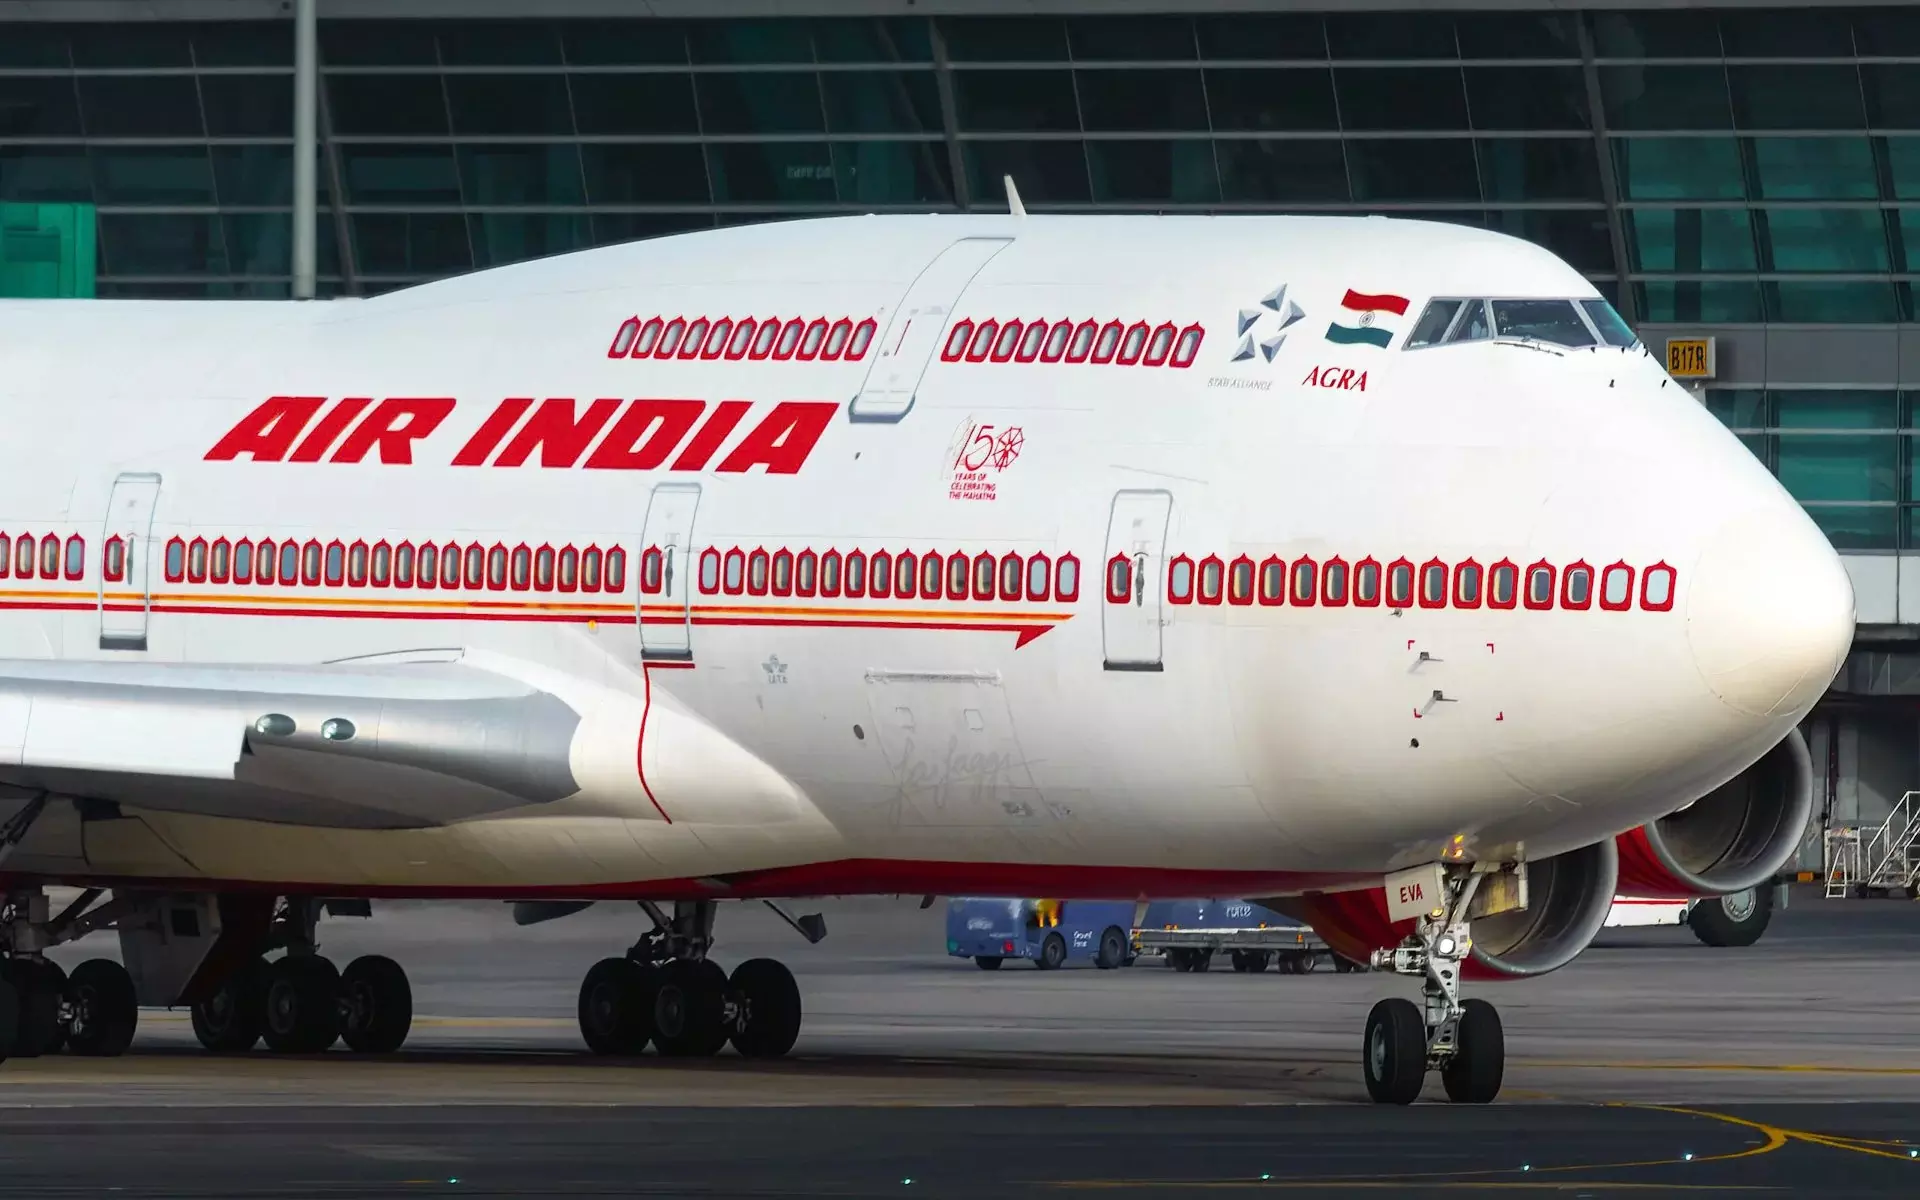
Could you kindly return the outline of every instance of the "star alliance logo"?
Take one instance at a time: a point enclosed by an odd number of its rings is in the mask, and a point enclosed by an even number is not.
[[[1240,309],[1236,321],[1238,339],[1231,362],[1252,361],[1257,355],[1270,364],[1286,340],[1286,331],[1306,316],[1300,305],[1287,297],[1288,285],[1283,283],[1274,289],[1254,306]]]

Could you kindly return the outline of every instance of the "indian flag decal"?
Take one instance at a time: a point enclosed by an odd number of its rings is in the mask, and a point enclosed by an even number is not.
[[[1327,340],[1340,344],[1367,344],[1385,349],[1391,342],[1394,330],[1380,326],[1381,318],[1404,316],[1409,300],[1398,295],[1361,293],[1348,289],[1341,303],[1344,314],[1329,325],[1326,335]]]

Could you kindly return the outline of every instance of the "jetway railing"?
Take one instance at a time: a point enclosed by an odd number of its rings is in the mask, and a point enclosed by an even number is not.
[[[1866,830],[1854,825],[1825,829],[1823,838],[1827,867],[1826,895],[1831,898],[1853,895],[1863,891],[1912,891],[1920,882],[1920,791],[1908,791],[1892,807],[1881,825]]]

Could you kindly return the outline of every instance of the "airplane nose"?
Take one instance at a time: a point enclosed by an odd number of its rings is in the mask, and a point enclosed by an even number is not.
[[[1755,717],[1802,716],[1831,683],[1847,653],[1854,630],[1854,596],[1846,569],[1824,536],[1800,510],[1782,505],[1780,511],[1752,512],[1727,522],[1708,539],[1688,594],[1687,631],[1695,661],[1708,686],[1730,707]]]

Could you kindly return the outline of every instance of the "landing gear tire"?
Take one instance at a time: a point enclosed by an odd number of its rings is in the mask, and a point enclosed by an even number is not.
[[[662,968],[654,1005],[655,1042],[664,1057],[708,1057],[718,1052],[728,1041],[725,1007],[726,975],[718,965],[704,959],[672,961]]]
[[[215,1053],[243,1053],[252,1049],[260,1039],[264,1021],[267,968],[265,960],[254,958],[242,964],[207,999],[191,1006],[191,1022],[196,1037],[204,1048]]]
[[[1101,969],[1114,969],[1125,965],[1127,958],[1127,939],[1118,927],[1110,927],[1102,933],[1094,964]]]
[[[974,963],[982,971],[992,971],[1000,969],[1004,961],[1003,957],[975,956]]]
[[[1504,1036],[1502,1023],[1495,1008],[1484,1000],[1470,998],[1462,1001],[1462,1013],[1457,1024],[1455,1052],[1440,1071],[1447,1096],[1457,1104],[1487,1104],[1495,1099],[1501,1087],[1504,1071]]]
[[[354,959],[341,975],[339,992],[341,1011],[341,1038],[353,1051],[371,1054],[388,1054],[398,1050],[408,1036],[413,1012],[410,984],[404,971],[397,962],[384,956],[370,955]]]
[[[19,992],[10,980],[0,975],[0,1062],[11,1056],[16,1048],[19,1027],[20,1005]]]
[[[588,971],[581,987],[578,1002],[578,1026],[591,1053],[609,1056],[640,1055],[654,1036],[653,1020],[657,974],[654,969],[624,958],[604,958]]]
[[[1269,952],[1255,951],[1232,951],[1231,956],[1231,964],[1234,971],[1241,973],[1261,973],[1267,970],[1272,960],[1272,956]],[[1283,970],[1287,969],[1283,962]]]
[[[749,1058],[775,1058],[783,1056],[793,1047],[802,1023],[801,997],[791,972],[776,960],[762,958],[747,961],[736,968],[728,982],[733,1001],[732,1018],[729,1036],[737,1052]]]
[[[1426,1033],[1421,1010],[1409,1000],[1395,998],[1381,1000],[1372,1009],[1367,1020],[1363,1056],[1366,1085],[1370,1096],[1377,1103],[1407,1105],[1417,1099],[1423,1086],[1426,1072]]]
[[[65,1040],[65,1030],[60,1020],[66,975],[57,964],[38,959],[20,958],[8,961],[4,974],[14,991],[18,1010],[11,1056],[29,1058],[57,1052]]]
[[[71,1014],[67,1036],[67,1050],[74,1055],[94,1057],[115,1057],[124,1053],[130,1044],[137,1026],[138,1008],[132,979],[122,964],[106,959],[93,959],[80,964],[67,979],[66,998]]]
[[[272,963],[267,970],[262,1034],[268,1048],[276,1053],[307,1054],[324,1052],[338,1040],[341,1030],[341,980],[337,969],[329,960],[315,955],[286,956]]]
[[[1334,969],[1337,973],[1358,973],[1368,969],[1362,964],[1337,953],[1331,956]]]
[[[1043,941],[1039,957],[1035,961],[1036,968],[1043,970],[1055,970],[1064,965],[1067,955],[1067,948],[1064,940],[1058,933],[1051,934]]]
[[[1314,964],[1312,958],[1309,954],[1296,952],[1283,955],[1281,960],[1282,970],[1286,973],[1298,975],[1309,974],[1313,969]]]
[[[1742,947],[1752,945],[1760,938],[1770,921],[1772,902],[1771,889],[1754,888],[1726,895],[1699,900],[1688,910],[1687,923],[1701,943],[1716,947]]]

